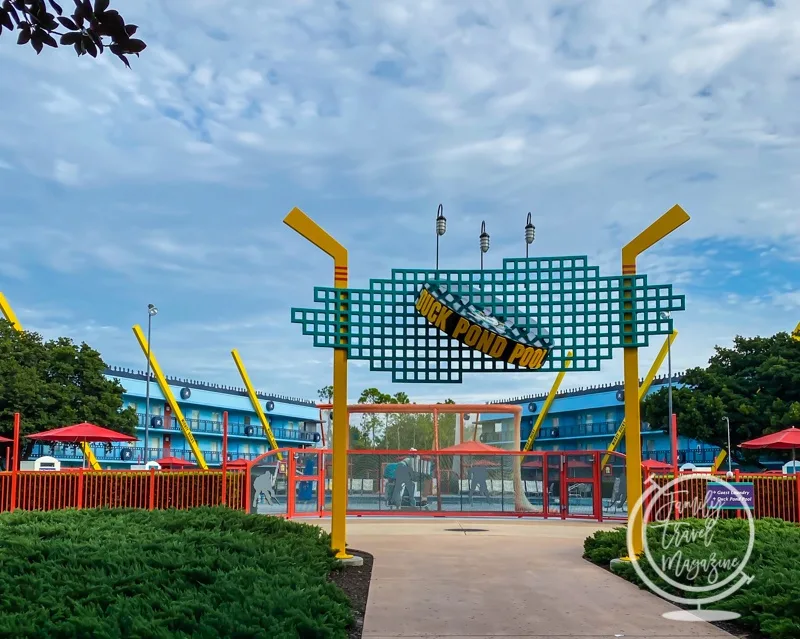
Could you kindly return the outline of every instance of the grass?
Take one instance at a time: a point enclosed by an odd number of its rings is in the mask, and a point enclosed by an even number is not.
[[[725,600],[715,603],[712,607],[732,611],[742,615],[735,624],[745,629],[758,632],[773,639],[795,639],[800,636],[800,528],[795,524],[773,519],[764,519],[755,521],[756,531],[753,552],[744,572],[754,577],[752,582]],[[749,538],[749,528],[745,519],[719,519],[711,534],[690,543],[682,543],[680,549],[684,560],[706,560],[714,554],[717,560],[743,559]],[[663,530],[648,526],[648,542],[654,558],[667,574],[683,584],[708,585],[713,577],[713,571],[698,570],[695,575],[685,571],[678,576],[675,569],[670,570],[668,561],[675,553],[673,523],[665,538]],[[621,528],[613,531],[599,531],[584,541],[584,558],[607,568],[611,559],[627,555],[625,529]],[[648,577],[667,592],[687,597],[700,596],[678,591],[659,578],[647,561],[641,561],[640,565]],[[631,566],[623,564],[615,572],[641,587],[646,587]],[[685,531],[701,532],[707,522],[703,520],[685,520]],[[720,570],[716,583],[733,571]]]
[[[269,517],[249,515],[222,508],[200,508],[187,511],[104,510],[69,510],[44,513],[24,512],[0,515],[0,637],[91,637],[214,638],[221,637],[260,638],[344,638],[353,619],[346,595],[327,578],[336,564],[329,549],[329,536],[317,528]]]

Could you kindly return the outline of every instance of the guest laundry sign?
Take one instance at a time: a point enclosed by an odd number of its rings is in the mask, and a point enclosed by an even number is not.
[[[707,487],[705,504],[711,509],[736,510],[741,510],[744,508],[743,501],[747,508],[753,509],[754,505],[754,484],[751,482],[729,482],[725,485],[710,482]]]

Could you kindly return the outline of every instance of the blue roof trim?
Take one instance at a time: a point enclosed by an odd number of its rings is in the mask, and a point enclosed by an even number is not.
[[[227,386],[219,384],[165,376],[168,382],[172,384],[195,389],[221,393],[229,395],[248,397],[247,392],[245,388]],[[105,375],[112,377],[146,381],[147,377],[145,372],[119,367],[108,367],[105,371]],[[303,406],[316,407],[316,402],[302,399],[256,391],[256,395],[261,399],[277,401]]]

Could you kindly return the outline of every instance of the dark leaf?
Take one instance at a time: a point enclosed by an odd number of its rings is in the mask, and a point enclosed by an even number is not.
[[[84,54],[84,52],[80,38],[79,41],[75,42],[73,46],[78,56],[80,56]]]
[[[53,9],[59,16],[63,14],[63,8],[53,0],[49,0],[50,5]]]
[[[13,30],[14,26],[11,20],[11,16],[7,10],[0,8],[0,27],[4,26],[5,27],[10,30]]]
[[[41,38],[43,43],[53,48],[57,48],[58,44],[51,34],[46,32],[42,32]]]
[[[78,26],[68,17],[59,17],[58,20],[64,27],[72,31],[78,31]]]
[[[142,40],[136,39],[131,39],[125,44],[126,53],[133,53],[137,54],[144,50],[147,46]]]
[[[100,53],[102,53],[104,48],[101,37],[97,33],[92,30],[89,30],[88,33],[97,47],[98,47]]]
[[[13,0],[12,4],[15,8],[21,12],[26,12],[26,6],[24,0]]]
[[[130,69],[130,64],[127,57],[123,54],[118,54],[118,58],[124,63],[126,67]]]
[[[23,45],[28,43],[31,39],[31,32],[29,26],[25,23],[23,23],[27,26],[20,28],[17,43],[19,45]]]
[[[9,0],[5,0],[3,4],[4,9],[7,11],[17,24],[20,24],[20,19],[15,8]]]
[[[85,50],[88,54],[94,58],[96,58],[98,53],[97,48],[94,43],[90,36],[87,35],[82,38],[82,43]]]
[[[73,45],[81,41],[81,33],[71,32],[65,34],[61,36],[60,41],[61,44],[66,46]]]
[[[39,20],[39,26],[44,29],[50,31],[54,30],[58,28],[58,24],[56,21],[55,17],[50,14],[45,14],[47,15]]]
[[[138,26],[136,25],[129,24],[125,26],[125,32],[126,32],[128,36],[133,36],[136,32],[138,30]]]
[[[99,15],[107,10],[110,4],[109,0],[95,0],[95,5],[94,9],[95,13]]]
[[[31,43],[32,47],[36,50],[37,54],[40,54],[43,48],[43,42],[39,34],[44,32],[37,30],[32,34],[31,39]]]

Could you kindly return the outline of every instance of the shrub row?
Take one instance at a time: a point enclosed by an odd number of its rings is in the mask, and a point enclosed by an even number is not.
[[[744,573],[753,577],[752,581],[730,597],[714,604],[714,607],[738,613],[742,616],[736,623],[746,629],[757,631],[773,639],[797,639],[800,635],[800,526],[774,518],[755,521],[756,531],[753,551]],[[653,559],[670,576],[677,577],[669,562],[676,552],[675,535],[681,534],[680,559],[694,565],[713,556],[718,562],[744,558],[749,539],[747,519],[719,519],[710,534],[701,535],[708,520],[687,520],[680,522],[680,529],[673,523],[666,529],[651,525],[647,528],[648,543]],[[613,531],[598,531],[584,541],[584,558],[607,568],[612,559],[627,556],[626,529],[620,528]],[[696,571],[683,571],[677,581],[696,586],[718,583],[733,571],[719,570],[715,578],[713,571],[701,569]],[[665,591],[689,598],[701,597],[705,594],[679,591],[659,577],[648,561],[639,561],[647,577]],[[616,572],[622,577],[642,587],[646,587],[630,564],[622,564]],[[685,542],[687,532],[697,534],[695,542]]]
[[[187,511],[100,510],[69,510],[44,513],[21,512],[0,515],[0,637],[185,637],[322,638],[345,637],[352,620],[348,597],[327,579],[335,565],[327,535],[318,528],[269,517],[249,515],[223,508],[199,508]]]

